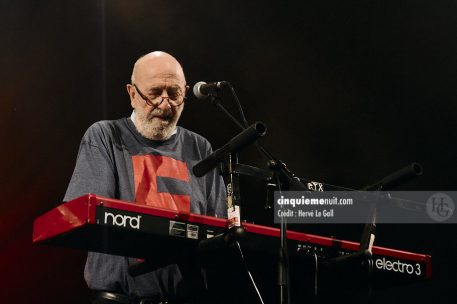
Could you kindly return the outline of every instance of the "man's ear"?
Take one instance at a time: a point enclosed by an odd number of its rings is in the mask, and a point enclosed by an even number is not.
[[[126,87],[128,93],[130,98],[132,108],[135,108],[136,104],[135,103],[135,96],[136,92],[134,86],[131,84],[127,84]]]

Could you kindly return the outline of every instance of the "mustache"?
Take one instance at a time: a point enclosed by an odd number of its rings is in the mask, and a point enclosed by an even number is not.
[[[153,119],[154,117],[158,117],[163,119],[170,120],[173,116],[173,111],[172,113],[171,109],[166,109],[164,110],[162,109],[157,108],[155,109],[147,115],[148,120],[149,119]]]

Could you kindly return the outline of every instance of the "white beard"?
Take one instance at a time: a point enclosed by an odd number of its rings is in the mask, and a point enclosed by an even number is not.
[[[135,109],[135,116],[134,123],[139,133],[146,138],[153,140],[166,140],[170,138],[172,134],[176,127],[177,122],[179,118],[178,112],[168,111],[163,111],[157,108],[148,114],[144,113],[141,109]]]

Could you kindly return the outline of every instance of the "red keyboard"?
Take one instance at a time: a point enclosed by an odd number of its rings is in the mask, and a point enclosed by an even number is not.
[[[225,219],[152,207],[88,194],[71,201],[66,202],[37,218],[34,223],[33,242],[36,243],[78,248],[86,250],[140,258],[148,258],[148,256],[156,256],[158,251],[163,252],[170,248],[174,251],[186,250],[202,241],[227,232],[227,220]],[[410,282],[431,278],[431,256],[382,247],[372,246],[372,264],[374,276],[387,280]],[[310,250],[322,259],[347,255],[358,251],[359,243],[292,231],[287,231],[289,256],[294,256]],[[280,229],[248,223],[244,223],[246,234],[239,242],[244,250],[258,254],[278,254]]]

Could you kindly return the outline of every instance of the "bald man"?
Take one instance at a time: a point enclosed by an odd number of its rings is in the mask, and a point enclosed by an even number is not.
[[[184,107],[185,96],[188,89],[182,67],[174,57],[164,52],[153,52],[139,58],[134,65],[131,78],[131,83],[126,86],[133,111],[130,117],[114,120],[96,122],[88,129],[81,142],[75,169],[64,199],[68,201],[88,193],[145,205],[221,217],[226,217],[226,200],[224,183],[216,170],[199,179],[194,176],[191,169],[193,165],[210,154],[212,150],[208,141],[201,136],[177,125]],[[128,275],[128,267],[139,261],[131,258],[93,252],[89,252],[85,268],[85,279],[90,289],[96,291],[96,303],[112,303],[135,300],[148,299],[147,303],[174,302],[179,303],[189,301],[192,293],[187,282],[183,279],[181,269],[175,264],[135,277]]]
[[[159,52],[152,52],[138,59],[134,66],[131,79],[131,84],[126,85],[135,114],[134,123],[140,134],[149,139],[156,140],[166,140],[172,135],[183,109],[185,94],[188,89],[183,71],[181,66],[176,59],[167,53]]]

